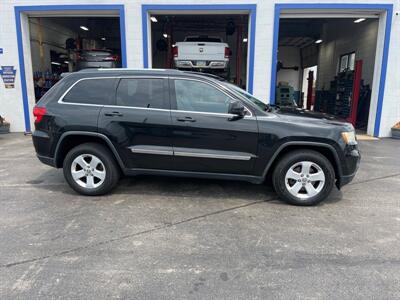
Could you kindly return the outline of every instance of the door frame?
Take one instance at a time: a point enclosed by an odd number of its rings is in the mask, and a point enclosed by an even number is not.
[[[26,27],[26,20],[21,19],[25,16],[26,18],[32,13],[44,14],[54,12],[73,12],[77,11],[81,12],[90,11],[115,11],[118,13],[120,25],[120,33],[121,51],[122,67],[126,69],[127,65],[126,37],[125,20],[125,12],[124,5],[35,5],[31,6],[15,6],[14,9],[16,25],[17,44],[19,65],[21,76],[21,88],[25,127],[25,133],[31,133],[31,124],[30,112],[31,110],[30,103],[35,103],[28,99],[32,97],[32,93],[28,93],[27,74],[29,78],[33,77],[32,70],[26,70],[25,66],[24,49],[24,44],[29,50],[31,45],[26,45],[27,41],[29,41],[29,27]],[[31,53],[28,54],[26,60],[31,60]],[[31,63],[26,64],[31,66]]]
[[[254,77],[254,67],[255,45],[256,23],[256,16],[257,4],[227,4],[193,5],[184,4],[180,5],[172,5],[167,4],[163,5],[142,5],[142,29],[143,51],[143,68],[149,68],[149,51],[152,51],[149,48],[149,39],[151,36],[150,27],[150,13],[169,13],[167,14],[175,13],[179,14],[188,13],[208,13],[228,15],[234,12],[239,13],[242,11],[249,15],[249,26],[247,68],[247,82],[246,86],[249,93],[253,93]]]
[[[325,17],[330,13],[357,11],[363,11],[379,12],[379,18],[384,26],[384,30],[380,35],[378,31],[377,44],[377,51],[382,45],[382,55],[375,58],[375,64],[373,89],[377,86],[376,107],[375,116],[371,117],[371,112],[369,122],[373,121],[374,125],[369,131],[376,137],[379,137],[384,94],[388,60],[393,10],[393,4],[355,4],[333,3],[306,3],[302,4],[296,3],[283,3],[281,4],[275,4],[274,11],[273,36],[272,58],[270,78],[270,103],[275,103],[275,89],[277,78],[276,70],[277,64],[277,59],[279,32],[279,22],[281,13],[285,10],[296,11],[300,14],[304,14],[305,18],[310,17],[307,13],[312,12],[316,14],[319,13]],[[373,108],[373,98],[371,98],[371,104],[370,113]],[[381,60],[380,66],[375,65]],[[375,71],[380,67],[380,72]]]

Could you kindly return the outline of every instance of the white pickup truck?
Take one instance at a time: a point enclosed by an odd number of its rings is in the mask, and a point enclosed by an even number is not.
[[[231,52],[227,43],[224,43],[220,37],[208,36],[187,36],[183,42],[177,42],[173,48],[174,63],[177,69],[197,69],[218,70],[223,71],[227,69]]]

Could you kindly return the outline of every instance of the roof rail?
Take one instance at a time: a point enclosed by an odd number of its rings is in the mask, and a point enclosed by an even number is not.
[[[226,79],[217,75],[212,74],[208,73],[197,72],[193,71],[183,71],[184,73],[189,74],[197,75],[206,77],[218,80],[219,81],[227,81]]]

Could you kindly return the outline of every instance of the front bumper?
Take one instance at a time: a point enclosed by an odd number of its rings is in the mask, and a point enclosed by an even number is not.
[[[339,189],[343,186],[351,182],[354,178],[359,168],[360,163],[361,159],[361,155],[358,149],[354,148],[347,151],[346,150],[344,166],[345,164],[346,173],[342,174],[341,175],[338,179],[336,183],[336,184]]]

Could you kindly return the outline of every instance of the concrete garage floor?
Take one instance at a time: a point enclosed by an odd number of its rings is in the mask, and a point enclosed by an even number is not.
[[[360,143],[363,158],[360,171],[352,184],[332,193],[328,201],[316,207],[295,207],[280,203],[271,188],[239,182],[149,177],[124,179],[112,195],[92,198],[79,196],[66,185],[61,171],[42,165],[35,157],[30,137],[18,134],[0,135],[0,298],[37,299],[58,298],[103,299],[115,298],[134,299],[215,299],[317,298],[400,299],[400,141],[388,139]]]

